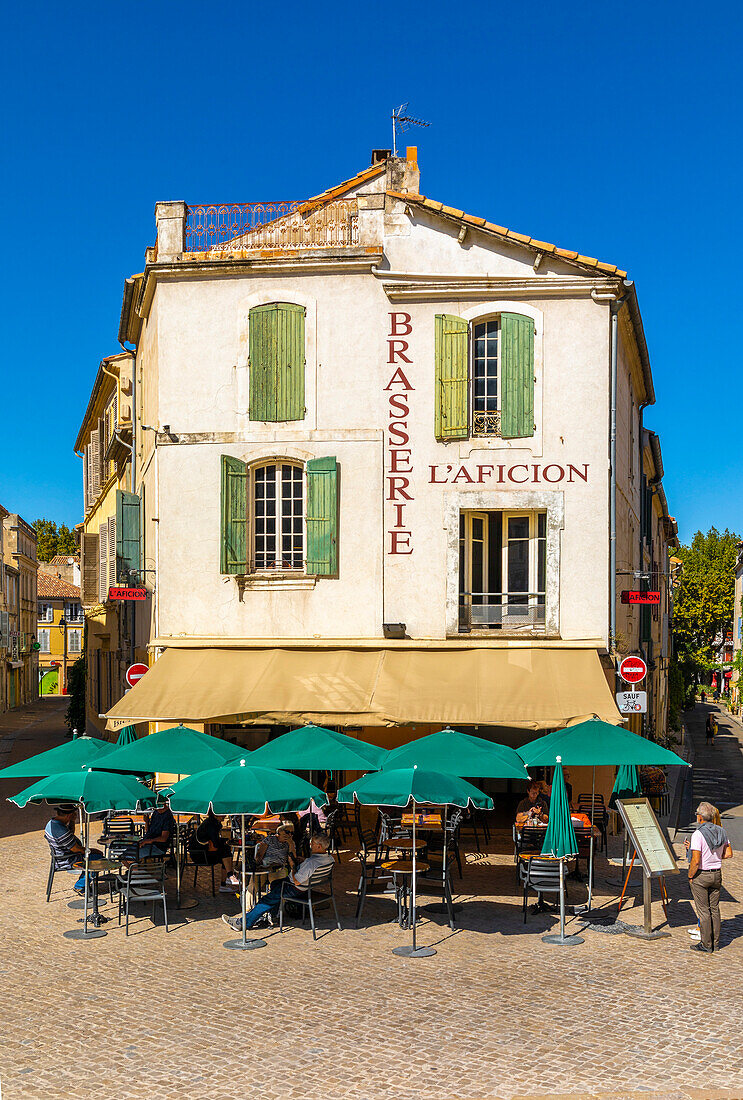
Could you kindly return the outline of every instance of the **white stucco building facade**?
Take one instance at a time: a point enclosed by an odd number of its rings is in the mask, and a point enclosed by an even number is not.
[[[157,247],[148,250],[145,272],[127,283],[119,338],[136,346],[133,489],[140,499],[140,567],[148,598],[138,619],[137,651],[155,666],[113,712],[113,717],[231,724],[333,717],[302,694],[300,672],[289,703],[272,706],[247,694],[238,708],[225,684],[225,701],[188,700],[191,677],[183,664],[182,710],[172,714],[154,677],[162,655],[203,653],[330,652],[450,654],[509,654],[483,676],[509,695],[508,665],[529,666],[529,654],[592,654],[593,675],[581,707],[579,683],[569,701],[554,699],[520,723],[488,701],[470,726],[548,729],[594,711],[619,721],[613,702],[615,656],[639,649],[639,626],[619,600],[639,562],[644,483],[642,409],[656,399],[634,287],[618,268],[507,230],[422,196],[415,149],[403,160],[379,152],[365,172],[308,202],[277,211],[157,204]],[[363,705],[339,707],[337,726],[386,725],[404,740],[404,711],[375,706],[375,680]],[[477,697],[465,671],[459,693]],[[450,719],[437,711],[428,716],[434,725]]]

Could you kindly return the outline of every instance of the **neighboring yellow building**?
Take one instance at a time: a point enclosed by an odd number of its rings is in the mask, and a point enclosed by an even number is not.
[[[60,577],[46,572],[42,566],[38,573],[38,618],[36,637],[39,644],[39,693],[45,694],[45,679],[55,668],[58,672],[56,694],[67,694],[68,674],[69,667],[81,656],[84,624],[80,588]]]
[[[139,579],[139,501],[131,492],[131,463],[132,355],[123,353],[101,360],[85,414],[74,448],[83,459],[85,517],[81,529],[81,595],[87,629],[86,727],[89,733],[101,733],[106,723],[98,717],[124,694],[126,669],[135,657],[133,641],[134,604],[109,600],[109,588],[118,585],[131,585]]]
[[[38,670],[37,653],[34,647],[36,626],[37,578],[36,537],[35,529],[16,513],[9,513],[3,508],[0,512],[3,527],[2,558],[4,606],[0,619],[0,649],[5,648],[2,676],[4,683],[3,697],[5,710],[31,703],[38,694]]]

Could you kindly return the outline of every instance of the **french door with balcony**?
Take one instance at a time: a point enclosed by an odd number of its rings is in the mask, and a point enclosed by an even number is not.
[[[546,512],[526,511],[473,511],[460,513],[460,631],[481,630],[519,631],[527,628],[533,630],[543,629],[545,621],[546,587]]]

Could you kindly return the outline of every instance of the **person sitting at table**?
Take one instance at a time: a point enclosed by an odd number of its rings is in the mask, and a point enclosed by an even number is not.
[[[548,816],[549,804],[540,791],[540,781],[532,780],[528,785],[526,796],[518,805],[516,811],[516,825],[548,823]]]
[[[288,880],[275,880],[261,899],[246,913],[246,930],[252,928],[265,916],[271,924],[278,912],[283,884],[283,893],[285,900],[305,897],[307,893],[308,883],[313,873],[334,864],[334,858],[328,853],[329,838],[323,834],[313,834],[310,841],[310,855],[302,861],[297,869],[289,873]],[[223,914],[222,921],[235,931],[242,933],[242,916],[233,917]]]
[[[74,829],[77,808],[75,804],[63,804],[54,807],[54,815],[47,823],[44,834],[57,864],[57,869],[72,872],[79,872],[82,864],[83,869],[72,888],[76,893],[83,894],[85,886],[84,858],[86,849],[76,835]],[[90,859],[101,858],[103,853],[97,849],[90,849]]]
[[[194,863],[203,863],[209,866],[221,863],[223,874],[219,892],[232,893],[239,887],[239,879],[235,873],[230,845],[221,835],[223,817],[215,814],[211,807],[200,823],[189,841],[189,853]]]
[[[143,859],[164,856],[170,847],[174,836],[176,827],[174,817],[166,800],[162,805],[155,808],[151,814],[145,816],[146,830],[138,845],[138,857]]]
[[[255,847],[255,868],[259,870],[280,870],[281,868],[296,867],[297,863],[293,831],[287,824],[282,824],[277,830],[276,834],[269,834]]]

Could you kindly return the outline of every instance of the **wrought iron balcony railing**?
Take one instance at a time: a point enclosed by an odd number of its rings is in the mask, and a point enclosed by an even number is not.
[[[516,631],[527,629],[535,630],[544,629],[546,618],[546,602],[545,593],[484,593],[460,592],[459,626],[460,632],[468,632],[474,630],[499,630],[503,632]]]
[[[186,226],[186,252],[238,252],[349,247],[358,244],[358,211],[356,198],[336,200],[319,205],[290,201],[262,203],[196,206],[188,207]]]

